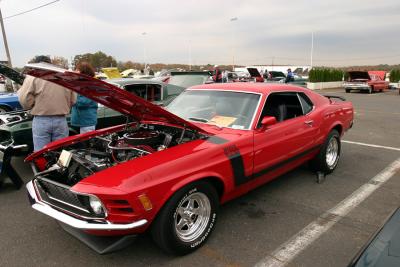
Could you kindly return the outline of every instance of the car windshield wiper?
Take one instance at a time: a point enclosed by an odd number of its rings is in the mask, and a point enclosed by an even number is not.
[[[197,121],[207,123],[209,120],[202,118],[193,117],[189,117],[188,119],[193,121]]]

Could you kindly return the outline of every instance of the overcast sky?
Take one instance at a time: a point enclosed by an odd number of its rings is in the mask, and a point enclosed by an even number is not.
[[[261,64],[310,64],[311,34],[314,31],[314,65],[335,66],[377,64],[381,63],[400,64],[400,0],[324,0],[302,0],[290,1],[250,0],[246,1],[232,0],[219,1],[171,0],[61,0],[56,3],[29,13],[11,18],[6,18],[15,14],[47,3],[52,0],[1,0],[0,5],[4,20],[13,66],[22,66],[33,56],[41,54],[65,57],[69,59],[75,55],[90,52],[102,51],[122,61],[131,60],[137,62],[145,61],[152,63],[232,64],[232,54],[236,64],[246,65]],[[0,51],[1,60],[7,59],[3,45]]]

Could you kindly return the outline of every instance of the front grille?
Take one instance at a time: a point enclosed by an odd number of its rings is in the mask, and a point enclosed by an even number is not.
[[[80,217],[91,219],[98,219],[98,216],[94,214],[89,210],[88,197],[86,196],[77,194],[71,191],[69,187],[65,185],[49,180],[45,178],[36,178],[36,186],[38,190],[43,201],[51,205],[52,206],[77,215]]]
[[[80,201],[75,193],[71,192],[69,188],[60,186],[50,182],[41,179],[39,180],[38,178],[38,182],[47,194],[50,197],[70,204],[80,208],[87,209]]]

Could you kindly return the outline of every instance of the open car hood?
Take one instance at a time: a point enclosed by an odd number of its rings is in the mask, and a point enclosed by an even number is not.
[[[16,83],[20,85],[22,85],[25,78],[25,76],[17,71],[5,65],[1,64],[0,65],[0,74],[4,75],[7,79],[8,78]]]
[[[102,68],[102,72],[108,77],[108,79],[118,78],[122,78],[122,77],[118,69],[119,68],[112,67],[108,67],[110,68]]]
[[[257,68],[247,68],[248,72],[250,73],[251,77],[261,77],[261,75]]]
[[[385,80],[386,72],[387,71],[368,71],[368,74],[371,75],[375,75],[380,77],[380,79]]]
[[[191,129],[195,131],[205,132],[206,131],[189,122],[169,112],[164,109],[113,85],[83,74],[73,72],[45,63],[39,63],[35,64],[29,64],[25,66],[25,72],[26,74],[52,82],[69,89],[77,93],[95,101],[132,118],[139,122],[144,121],[155,121],[173,124],[179,126]]]
[[[367,71],[349,71],[348,73],[351,80],[362,79],[369,80],[371,79]]]

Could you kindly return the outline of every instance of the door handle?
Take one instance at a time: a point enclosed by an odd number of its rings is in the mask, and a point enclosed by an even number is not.
[[[304,123],[311,127],[312,126],[314,121],[312,120],[307,120],[309,121],[305,121]]]

